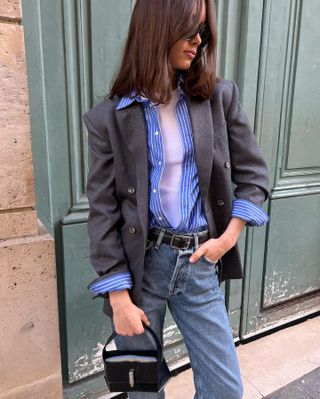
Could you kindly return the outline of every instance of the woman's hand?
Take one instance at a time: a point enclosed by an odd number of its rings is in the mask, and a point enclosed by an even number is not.
[[[204,255],[209,260],[213,262],[217,262],[221,257],[235,245],[241,232],[241,231],[246,224],[246,221],[239,218],[232,217],[226,229],[222,235],[218,238],[211,238],[201,245],[199,247],[192,255],[188,260],[192,263],[198,261],[200,257]]]
[[[113,310],[113,320],[117,334],[130,336],[137,335],[144,333],[144,327],[142,321],[146,324],[150,326],[150,322],[147,317],[143,310],[131,302],[131,304],[117,307]]]
[[[193,263],[198,261],[202,257],[200,256],[205,256],[209,261],[216,262],[233,246],[232,242],[228,240],[223,239],[222,236],[218,238],[212,238],[208,240],[204,243],[199,246],[199,247],[192,255],[189,259],[189,262]]]
[[[109,293],[110,299],[110,303],[112,307],[113,311],[113,321],[115,328],[116,333],[120,335],[132,336],[144,333],[144,327],[142,323],[143,321],[146,325],[150,325],[150,322],[146,315],[142,309],[138,307],[132,302],[127,290],[121,291],[115,291]]]

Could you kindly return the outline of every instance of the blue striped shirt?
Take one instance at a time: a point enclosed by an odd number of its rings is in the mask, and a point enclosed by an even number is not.
[[[148,99],[144,99],[139,96],[137,99],[143,106],[147,127],[148,151],[149,155],[148,159],[150,186],[149,204],[150,214],[149,228],[156,227],[164,228],[179,233],[193,233],[208,228],[204,210],[202,209],[197,170],[196,166],[194,148],[192,138],[192,126],[187,106],[182,89],[180,87],[180,93],[176,108],[176,115],[183,145],[183,154],[180,187],[180,224],[174,229],[169,222],[163,209],[160,194],[160,183],[165,167],[165,153],[162,133],[157,110]],[[123,108],[124,104],[120,102],[117,109]]]
[[[134,91],[128,96],[122,97],[115,110],[120,110],[128,106],[135,101],[140,102],[143,108],[147,127],[148,156],[149,178],[150,183],[149,208],[150,213],[149,228],[156,227],[164,228],[179,233],[193,233],[208,228],[207,222],[201,201],[192,135],[192,126],[185,98],[185,94],[182,85],[183,77],[180,73],[178,86],[179,90],[179,96],[175,111],[182,140],[184,153],[182,163],[180,187],[180,224],[173,229],[166,217],[165,213],[161,204],[159,185],[165,166],[165,161],[162,134],[157,110],[150,100],[139,95]],[[231,216],[246,220],[249,226],[260,226],[266,223],[269,219],[263,209],[244,199],[235,199],[232,203],[232,212]],[[95,293],[103,294],[109,291],[120,290],[133,287],[130,273],[126,272],[108,277],[101,277],[93,281],[88,287]]]

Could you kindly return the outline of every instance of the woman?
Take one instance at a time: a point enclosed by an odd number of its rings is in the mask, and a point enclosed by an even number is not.
[[[144,333],[143,323],[152,326],[163,345],[162,337],[165,314],[167,305],[185,341],[193,373],[197,399],[233,399],[242,397],[243,387],[235,348],[220,283],[224,280],[243,277],[237,240],[244,226],[261,226],[268,222],[268,217],[261,207],[268,196],[268,172],[265,160],[239,101],[238,89],[234,81],[216,78],[216,26],[214,2],[210,0],[137,0],[132,15],[121,64],[108,97],[83,116],[87,127],[91,161],[87,190],[90,207],[88,225],[91,247],[91,262],[99,276],[87,286],[100,297],[104,298],[104,311],[111,319],[112,324],[117,333],[116,342],[118,348],[147,349],[154,345],[148,333]],[[129,398],[165,398],[163,389],[160,393],[131,392]],[[236,198],[232,201],[231,182],[237,184],[234,193]]]

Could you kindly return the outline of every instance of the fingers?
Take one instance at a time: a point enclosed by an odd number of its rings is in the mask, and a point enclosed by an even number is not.
[[[140,320],[138,320],[132,328],[129,335],[139,335],[143,333],[144,333],[145,329],[143,323],[142,323],[143,321],[146,325],[150,325],[150,322],[143,310],[140,310]]]
[[[150,324],[150,322],[145,313],[143,311],[141,319],[145,324],[149,326]]]
[[[200,258],[200,257],[206,253],[206,248],[205,244],[202,244],[191,256],[189,259],[189,262],[192,263],[193,263],[197,262]]]
[[[216,263],[219,260],[215,261],[211,259],[216,258],[220,259],[220,258],[225,252],[226,251],[221,252],[221,246],[217,239],[215,239],[211,238],[201,245],[199,247],[189,258],[189,263],[194,263],[198,261],[202,256],[205,256],[209,260]]]
[[[144,333],[145,329],[143,323],[148,326],[150,325],[150,321],[143,310],[137,307],[138,306],[134,306],[130,309],[123,310],[123,312],[114,316],[114,320],[115,330],[118,335],[122,335],[129,336],[138,335]]]

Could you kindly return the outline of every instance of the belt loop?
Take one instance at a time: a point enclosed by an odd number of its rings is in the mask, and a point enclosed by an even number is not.
[[[161,229],[161,230],[158,237],[156,242],[154,246],[154,249],[159,249],[159,247],[161,243],[166,230],[165,229]]]
[[[195,245],[195,246],[196,251],[199,247],[199,237],[197,233],[194,233]]]

